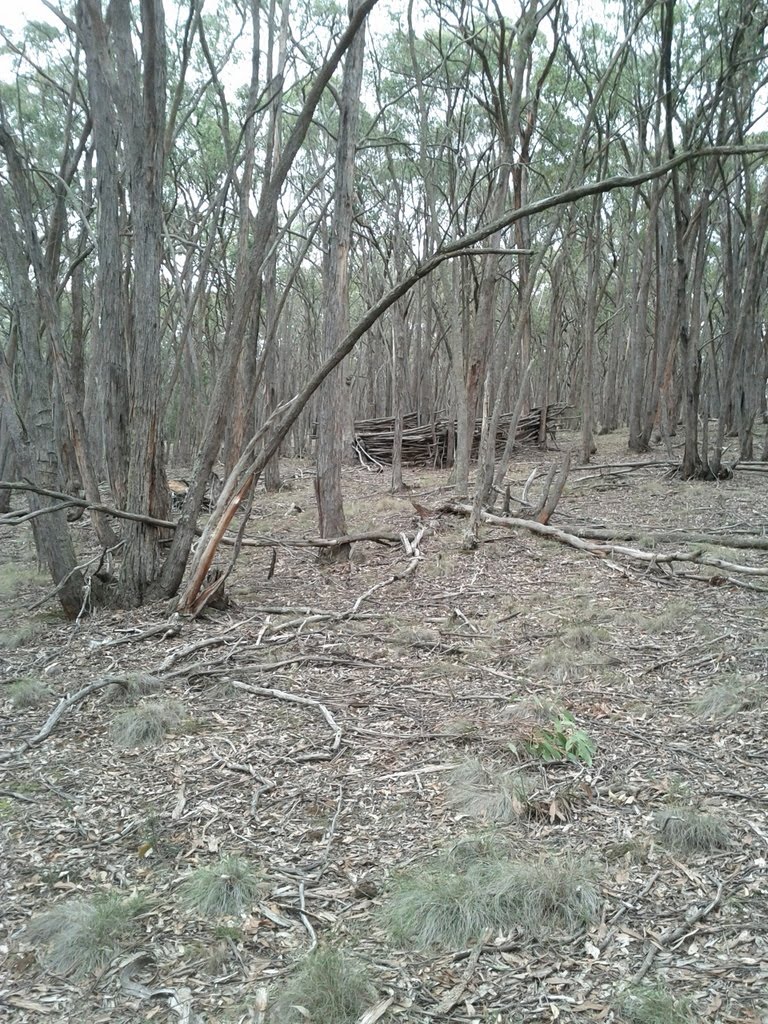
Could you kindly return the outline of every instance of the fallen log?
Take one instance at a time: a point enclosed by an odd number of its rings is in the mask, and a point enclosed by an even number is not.
[[[483,522],[506,528],[522,528],[557,541],[600,558],[611,559],[617,556],[654,565],[671,564],[677,562],[689,562],[713,567],[722,571],[753,576],[768,576],[768,566],[751,566],[732,562],[701,551],[686,551],[680,550],[669,553],[643,550],[613,543],[598,543],[550,525],[546,525],[533,520],[496,515],[482,510],[480,517]],[[472,505],[450,502],[441,506],[441,511],[467,516],[472,514]]]

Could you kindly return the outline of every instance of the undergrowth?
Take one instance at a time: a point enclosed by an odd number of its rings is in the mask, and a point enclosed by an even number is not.
[[[696,717],[723,720],[741,711],[753,710],[762,706],[768,698],[768,686],[753,676],[745,676],[738,673],[724,673],[719,677],[718,682],[707,688],[692,701],[692,708]]]
[[[447,803],[459,813],[500,823],[506,823],[529,813],[531,809],[530,799],[538,784],[538,778],[521,771],[505,771],[497,772],[484,768],[478,759],[472,759],[459,766],[449,777],[446,798]]]
[[[325,1024],[354,1024],[368,1005],[374,1001],[376,993],[362,966],[344,952],[331,947],[320,947],[308,955],[277,998],[268,1019],[283,1024],[304,1024],[309,1021]]]
[[[516,928],[529,937],[543,937],[555,932],[570,932],[589,923],[595,918],[599,905],[595,867],[585,859],[571,856],[541,858],[538,862],[481,856],[458,868],[444,857],[431,866],[406,873],[395,883],[383,911],[385,925],[396,943],[417,948],[438,947],[452,949],[465,946],[487,933],[504,933]]]
[[[145,909],[146,903],[139,897],[127,899],[112,895],[90,901],[76,900],[61,904],[32,920],[27,928],[27,939],[46,948],[41,958],[45,967],[54,973],[80,978],[106,966],[138,936],[137,916]]]
[[[127,708],[115,717],[110,728],[110,734],[114,742],[121,748],[134,748],[158,746],[165,738],[168,733],[178,728],[184,720],[184,706],[180,701],[173,699],[152,699],[134,707]]]
[[[198,868],[181,885],[181,901],[188,909],[210,918],[236,915],[251,907],[261,888],[261,879],[249,861],[235,856],[223,857],[216,865]]]
[[[114,676],[111,684],[105,688],[104,695],[106,700],[113,703],[134,703],[142,697],[153,695],[162,689],[164,683],[162,679],[147,673],[136,672]]]
[[[661,985],[652,986],[640,986],[626,993],[620,1003],[621,1021],[625,1024],[693,1024],[694,1019],[689,1000],[676,997]]]
[[[656,813],[655,818],[663,843],[676,851],[687,853],[710,852],[727,847],[730,843],[730,834],[727,826],[717,816],[700,811],[692,806],[667,806]]]
[[[45,683],[40,680],[28,678],[18,680],[7,687],[5,692],[14,708],[19,710],[38,706],[46,700],[50,693]]]

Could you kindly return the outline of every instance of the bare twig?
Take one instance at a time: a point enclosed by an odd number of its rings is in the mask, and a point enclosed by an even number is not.
[[[321,701],[272,688],[256,686],[233,680],[232,685],[236,688],[260,696],[282,700],[304,706],[318,708],[333,733],[333,740],[329,749],[328,756],[330,757],[338,751],[341,743],[342,731],[328,709]]]
[[[62,698],[42,728],[37,734],[14,749],[0,753],[0,763],[10,760],[17,755],[23,753],[45,741],[52,732],[63,714],[72,707],[94,692],[118,681],[114,678],[110,677],[89,684],[71,696]]]
[[[648,950],[641,966],[628,984],[635,985],[645,977],[655,958],[662,949],[671,945],[687,934],[694,925],[705,918],[720,902],[723,886],[719,882],[716,894],[709,904],[699,908],[691,908],[686,915],[683,923],[677,928],[655,939],[653,943]]]

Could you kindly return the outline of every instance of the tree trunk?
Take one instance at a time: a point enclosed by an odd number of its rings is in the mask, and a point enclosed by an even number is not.
[[[354,163],[357,135],[365,44],[365,35],[362,27],[350,46],[345,62],[339,114],[340,118],[335,167],[335,191],[325,283],[325,305],[323,358],[327,358],[347,331],[349,315],[349,266],[353,213]],[[326,538],[346,535],[347,531],[343,503],[341,473],[343,460],[345,403],[347,398],[343,363],[331,373],[320,390],[317,435],[316,491],[320,536]],[[326,559],[348,558],[349,545],[323,549]],[[354,3],[349,14],[354,14]]]

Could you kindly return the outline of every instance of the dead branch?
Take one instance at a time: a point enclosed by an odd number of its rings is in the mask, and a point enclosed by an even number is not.
[[[714,897],[711,902],[703,907],[690,909],[686,914],[683,924],[655,939],[649,948],[640,968],[632,978],[629,984],[634,985],[641,981],[646,975],[659,951],[664,948],[670,946],[689,933],[691,928],[706,917],[719,903],[721,898],[723,886],[720,882]]]
[[[94,504],[78,497],[57,491],[40,487],[27,481],[21,482],[0,481],[0,488],[12,490],[29,491],[40,495],[54,498],[85,510],[98,512],[106,515],[167,529],[176,529],[176,523],[136,513],[129,512],[101,504]],[[57,506],[51,506],[40,511],[45,513],[54,511]]]
[[[236,688],[258,696],[272,698],[285,701],[303,706],[318,708],[333,733],[333,740],[328,751],[321,755],[314,755],[318,758],[330,760],[338,751],[341,743],[342,731],[328,709],[321,701],[311,698],[301,696],[276,689],[256,686],[233,680],[232,685]]]
[[[17,526],[46,514],[61,511],[73,507],[77,507],[78,503],[72,500],[66,500],[53,505],[26,512],[18,511],[14,511],[3,514],[0,518],[0,525],[7,526]]]
[[[555,467],[554,464],[548,476],[541,502],[535,514],[536,520],[542,524],[547,524],[555,510],[560,499],[567,480],[570,468],[571,454],[570,450],[565,453],[554,477]]]
[[[484,511],[481,516],[482,521],[507,528],[523,528],[601,558],[612,558],[616,556],[622,556],[631,560],[649,563],[653,566],[681,562],[690,562],[709,566],[729,572],[755,576],[768,576],[768,567],[749,566],[718,558],[701,551],[677,551],[670,553],[655,552],[613,544],[599,544],[552,526],[525,519],[498,516]],[[471,515],[471,506],[458,503],[449,503],[443,506],[444,511],[465,515]]]
[[[362,603],[379,590],[392,584],[403,580],[414,572],[422,558],[419,546],[421,540],[427,531],[427,527],[422,525],[411,542],[403,533],[402,540],[404,549],[410,557],[410,561],[404,570],[399,573],[395,573],[387,579],[374,585],[358,597],[349,612],[342,615],[342,618],[350,618],[356,615]]]
[[[93,649],[102,649],[128,643],[132,643],[159,636],[165,639],[178,635],[181,631],[182,626],[180,616],[175,612],[169,620],[142,631],[132,631],[126,635],[119,637],[99,642],[93,643]]]
[[[63,503],[38,510],[34,515],[40,515],[70,507],[78,507],[86,511],[93,511],[117,518],[138,522],[164,529],[176,530],[178,523],[127,511],[103,504],[93,504],[84,499],[57,491],[40,487],[27,482],[0,481],[0,489],[27,491],[56,499]],[[329,547],[367,541],[389,545],[399,544],[400,534],[387,531],[370,531],[336,538],[245,538],[242,542],[243,546],[256,547]],[[34,517],[31,513],[21,514],[9,513],[0,518],[0,525],[19,525]],[[235,545],[236,537],[226,534],[220,542],[226,545]],[[199,527],[194,532],[200,537],[203,531]]]
[[[92,693],[109,685],[120,684],[119,680],[114,677],[108,677],[89,684],[71,696],[62,698],[41,729],[36,735],[25,741],[19,746],[9,751],[0,752],[0,763],[8,761],[17,755],[23,753],[45,741],[50,735],[65,712],[80,702]]]
[[[732,534],[723,535],[672,530],[674,531],[653,531],[652,536],[654,542],[701,544],[738,549],[768,550],[768,536],[755,534],[740,536]],[[650,536],[648,532],[630,528],[607,529],[603,528],[582,527],[570,530],[573,535],[581,538],[602,541],[631,541]]]

